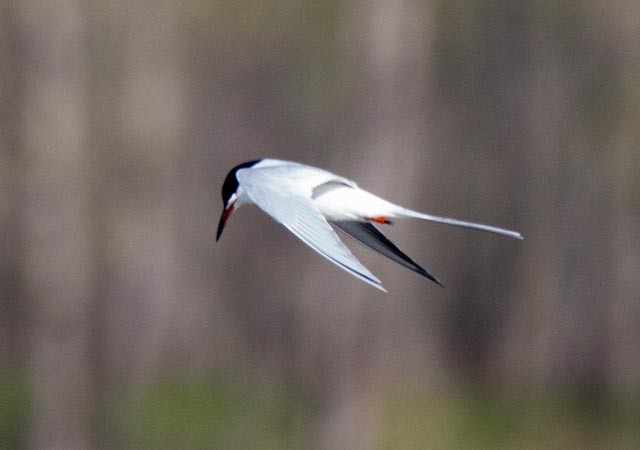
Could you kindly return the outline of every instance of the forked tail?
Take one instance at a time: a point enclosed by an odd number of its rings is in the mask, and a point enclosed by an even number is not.
[[[487,225],[476,223],[463,221],[451,218],[435,216],[414,211],[403,208],[397,215],[401,216],[417,218],[429,221],[477,230],[485,232],[498,234],[507,236],[518,239],[523,239],[523,236],[518,232]]]

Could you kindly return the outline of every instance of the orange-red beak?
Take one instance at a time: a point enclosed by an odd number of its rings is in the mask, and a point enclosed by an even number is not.
[[[223,210],[219,223],[217,231],[216,239],[216,243],[219,240],[222,233],[225,225],[227,221],[231,215],[234,209],[234,205],[233,204]]]

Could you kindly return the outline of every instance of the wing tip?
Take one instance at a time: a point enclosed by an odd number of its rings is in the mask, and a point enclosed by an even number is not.
[[[377,289],[385,293],[389,293],[388,292],[384,287],[379,279],[371,274],[372,276],[370,277],[362,273],[357,273],[356,276],[360,278],[364,281],[372,286]]]
[[[385,287],[381,284],[376,284],[378,285],[372,285],[376,288],[381,291],[385,293],[389,293],[388,292]]]
[[[417,272],[432,281],[441,287],[441,288],[446,289],[446,286],[436,277],[434,275],[423,269],[422,268],[423,272]]]

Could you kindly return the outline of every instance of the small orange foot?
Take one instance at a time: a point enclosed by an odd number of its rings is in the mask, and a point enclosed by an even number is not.
[[[370,220],[377,223],[384,224],[392,224],[391,220],[388,219],[390,218],[380,216],[379,217],[375,217],[368,219]]]

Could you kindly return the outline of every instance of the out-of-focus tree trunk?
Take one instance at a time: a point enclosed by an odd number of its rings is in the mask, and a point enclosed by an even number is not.
[[[560,68],[564,71],[561,106],[567,114],[561,127],[555,129],[564,136],[556,150],[560,156],[558,189],[552,204],[560,205],[556,219],[547,218],[550,227],[557,225],[557,235],[564,249],[560,255],[557,275],[559,284],[553,316],[559,331],[555,337],[560,339],[550,349],[553,365],[550,374],[553,379],[559,379],[572,384],[579,394],[593,403],[585,406],[596,407],[607,389],[611,388],[610,380],[612,311],[618,300],[618,288],[615,283],[614,260],[611,248],[614,241],[614,178],[609,175],[614,167],[614,151],[610,147],[620,119],[623,54],[595,25],[600,19],[583,11],[580,15],[560,16],[559,22],[549,25],[557,37],[551,50],[561,55]],[[565,52],[567,23],[581,39],[572,52]],[[545,178],[543,168],[536,177],[540,186]]]
[[[24,234],[25,238],[25,276],[28,281],[27,291],[32,311],[32,327],[29,331],[32,349],[33,403],[30,444],[35,448],[92,448],[91,423],[93,404],[90,394],[87,309],[90,296],[93,264],[90,252],[90,229],[88,197],[88,162],[85,150],[85,118],[86,94],[83,40],[85,35],[84,19],[79,10],[79,2],[72,1],[49,3],[24,1],[18,3],[20,35],[24,38],[24,77],[25,101],[20,130],[24,148],[25,184]]]
[[[24,98],[22,42],[18,25],[16,7],[10,2],[5,2],[0,8],[0,95],[0,162],[0,367],[18,368],[22,366],[26,358],[26,322],[27,308],[25,302],[23,264],[22,266],[23,232],[23,217],[21,213],[24,191],[24,162],[17,125],[19,121]]]
[[[183,346],[181,330],[190,328],[175,325],[189,322],[181,319],[182,309],[192,301],[188,295],[177,295],[174,238],[181,231],[175,228],[175,155],[180,149],[182,101],[180,65],[176,63],[180,50],[177,39],[176,5],[170,2],[137,2],[125,10],[114,4],[107,2],[86,8],[91,32],[88,37],[89,85],[93,100],[88,107],[89,142],[92,153],[92,250],[95,258],[94,289],[91,305],[91,372],[95,398],[100,403],[117,386],[130,396],[159,371],[171,365],[164,363],[189,352]],[[107,409],[96,410],[94,425],[100,445],[117,446],[126,438],[126,426]]]
[[[617,50],[620,64],[620,80],[617,85],[619,106],[614,139],[611,140],[612,149],[602,147],[601,152],[613,151],[614,155],[610,175],[614,181],[615,197],[612,207],[611,254],[614,266],[616,298],[612,306],[610,328],[611,365],[609,370],[611,385],[634,390],[640,377],[640,353],[636,344],[640,341],[640,303],[637,296],[640,291],[640,278],[637,271],[640,266],[640,240],[637,235],[640,228],[640,209],[637,204],[640,191],[640,133],[638,127],[640,116],[640,104],[637,100],[640,88],[639,78],[640,56],[637,43],[640,39],[640,4],[619,0],[613,3],[616,13],[614,21],[618,46]],[[607,7],[611,7],[612,3],[606,2]]]
[[[424,57],[429,51],[429,8],[401,0],[378,0],[352,3],[346,12],[344,35],[352,38],[344,43],[350,66],[359,77],[359,91],[354,92],[355,105],[349,105],[356,112],[337,126],[340,134],[354,134],[360,137],[355,143],[342,143],[344,151],[331,153],[328,158],[337,173],[356,179],[361,186],[401,204],[413,205],[413,194],[424,181],[422,170],[429,155],[424,149],[429,138],[423,127],[423,110],[426,92]],[[382,280],[391,293],[379,302],[370,300],[381,295],[369,286],[357,282],[340,286],[340,293],[335,296],[324,332],[329,334],[322,340],[335,350],[326,354],[324,388],[328,402],[321,433],[321,443],[326,448],[375,448],[377,416],[365,404],[375,397],[376,371],[380,369],[384,351],[390,344],[380,337],[391,335],[402,320],[414,320],[403,310],[396,316],[392,305],[415,287],[430,289],[428,282],[403,272],[403,284],[389,282],[395,267],[379,255],[366,251],[357,254]],[[409,333],[403,347],[407,362],[423,355],[419,333]],[[359,247],[351,239],[339,234],[350,247]],[[410,230],[416,223],[402,222],[403,231]],[[416,306],[403,301],[401,309]],[[384,232],[393,235],[393,230],[385,228]],[[314,303],[321,305],[325,300],[317,299]],[[314,307],[312,314],[323,314]],[[416,326],[409,325],[406,329],[416,330]],[[366,132],[359,135],[358,127]],[[408,253],[416,254],[415,248]]]
[[[438,31],[433,70],[439,108],[446,122],[435,116],[439,129],[450,136],[450,153],[442,155],[441,165],[443,172],[438,177],[441,186],[447,186],[452,195],[443,205],[448,215],[509,228],[520,228],[517,211],[522,198],[522,189],[517,181],[523,174],[522,156],[528,144],[525,112],[522,92],[527,80],[525,75],[530,63],[528,33],[528,5],[523,2],[493,2],[478,4],[455,2],[442,7],[437,21]],[[463,235],[448,234],[447,251],[451,265],[449,269],[455,278],[451,299],[453,303],[444,326],[445,348],[450,363],[459,376],[481,380],[495,376],[495,360],[500,350],[497,346],[507,320],[508,303],[513,287],[501,280],[510,280],[522,243],[510,239],[467,231]],[[459,205],[469,205],[468,209],[461,209]],[[490,169],[500,166],[499,172]]]
[[[535,137],[528,166],[531,172],[527,205],[536,212],[535,227],[526,256],[531,271],[539,272],[539,279],[529,279],[528,291],[522,293],[521,298],[536,298],[535,291],[541,301],[534,305],[521,305],[528,314],[516,320],[521,331],[532,326],[540,330],[537,354],[531,359],[530,371],[544,377],[569,384],[578,390],[578,394],[597,401],[612,386],[610,368],[612,353],[612,313],[618,302],[619,288],[616,284],[614,259],[611,249],[617,237],[614,232],[614,182],[610,176],[615,160],[611,146],[620,112],[622,99],[619,94],[623,64],[621,52],[596,25],[601,19],[595,11],[568,11],[558,8],[553,21],[538,24],[538,31],[532,37],[536,48],[530,96],[530,121]],[[522,325],[535,317],[542,318],[540,324]],[[520,340],[511,337],[507,341],[512,345]],[[523,368],[530,364],[526,360],[520,362]],[[534,311],[539,308],[540,314],[530,314]]]

